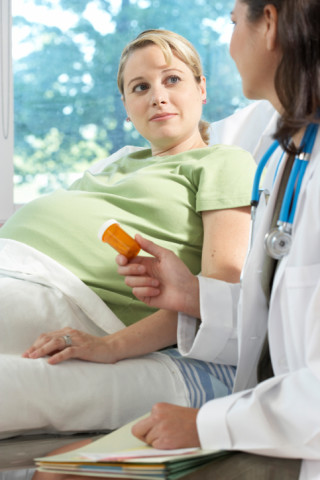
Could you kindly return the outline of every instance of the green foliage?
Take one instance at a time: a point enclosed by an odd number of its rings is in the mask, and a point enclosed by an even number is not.
[[[29,181],[39,172],[57,177],[65,172],[82,170],[96,160],[105,157],[125,144],[145,145],[145,141],[132,129],[125,125],[125,113],[116,83],[116,76],[119,57],[125,44],[143,30],[153,28],[164,28],[176,31],[190,40],[200,53],[207,78],[208,103],[205,107],[204,118],[210,121],[217,120],[233,112],[235,108],[246,104],[241,92],[240,81],[228,52],[228,46],[221,41],[221,35],[233,6],[233,0],[214,1],[210,0],[109,0],[33,0],[34,5],[51,6],[59,4],[64,11],[78,14],[78,22],[66,31],[58,26],[48,26],[41,23],[30,23],[22,17],[14,18],[14,25],[30,29],[27,40],[34,46],[33,52],[14,62],[15,109],[15,171],[21,182]],[[104,14],[108,13],[114,29],[111,33],[103,34],[84,15],[89,4],[94,4]],[[52,187],[53,181],[48,181],[48,190]]]

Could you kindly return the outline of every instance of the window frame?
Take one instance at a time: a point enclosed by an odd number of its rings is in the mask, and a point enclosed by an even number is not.
[[[14,173],[13,160],[14,137],[13,104],[13,85],[12,62],[12,21],[11,0],[1,0],[0,5],[0,29],[1,33],[0,56],[0,130],[0,149],[1,153],[0,160],[0,225],[14,212],[13,193],[13,177]]]

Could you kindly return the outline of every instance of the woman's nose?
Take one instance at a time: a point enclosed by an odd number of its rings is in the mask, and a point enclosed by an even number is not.
[[[153,100],[153,105],[155,105],[166,104],[167,102],[164,98],[160,97],[155,97]]]
[[[162,104],[166,104],[167,102],[167,97],[166,93],[159,89],[159,90],[153,92],[152,94],[151,101],[153,106],[157,106]]]

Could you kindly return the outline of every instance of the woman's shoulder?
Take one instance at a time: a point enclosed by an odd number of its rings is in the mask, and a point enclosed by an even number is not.
[[[134,151],[131,152],[121,157],[121,160],[126,159],[134,159],[138,160],[141,159],[143,160],[152,157],[152,152],[150,148],[141,148],[141,149]]]
[[[205,148],[208,152],[208,153],[215,154],[222,154],[227,156],[228,155],[232,156],[236,154],[241,154],[250,158],[253,158],[250,152],[249,152],[243,148],[237,145],[234,145],[224,144],[219,143],[217,144],[207,145],[209,146]]]
[[[205,163],[214,161],[217,166],[222,165],[226,167],[228,165],[233,166],[246,166],[255,169],[256,167],[256,163],[251,153],[236,145],[215,144],[207,147],[189,152],[191,158],[198,160],[201,163]]]

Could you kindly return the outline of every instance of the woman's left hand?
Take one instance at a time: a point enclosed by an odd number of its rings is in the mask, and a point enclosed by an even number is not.
[[[76,358],[93,362],[104,363],[115,363],[117,360],[115,356],[110,342],[107,342],[111,336],[99,337],[68,327],[63,328],[63,329],[40,335],[34,343],[22,356],[26,358],[36,359],[50,354],[48,362],[53,365],[72,358]]]

